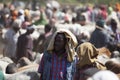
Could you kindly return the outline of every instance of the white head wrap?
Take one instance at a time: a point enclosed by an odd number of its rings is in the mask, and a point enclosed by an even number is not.
[[[23,16],[24,14],[24,10],[22,9],[21,8],[18,12],[22,14]]]
[[[27,30],[35,29],[36,26],[35,25],[31,25],[27,27]]]
[[[52,8],[51,4],[49,2],[48,4],[47,2],[46,7],[51,8]]]

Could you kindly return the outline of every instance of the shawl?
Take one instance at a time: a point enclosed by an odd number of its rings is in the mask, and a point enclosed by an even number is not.
[[[50,51],[52,51],[54,49],[54,45],[55,37],[57,34],[58,33],[64,33],[67,39],[67,42],[65,47],[66,49],[67,55],[67,59],[70,63],[71,62],[74,60],[75,53],[75,49],[78,43],[76,38],[74,34],[71,34],[73,33],[68,30],[64,29],[59,29],[61,30],[56,31],[53,36],[51,40],[49,45],[48,46],[47,50]]]
[[[96,62],[97,60],[97,56],[99,53],[99,51],[97,51],[96,47],[90,43],[89,42],[85,42],[81,44],[77,47],[77,51],[76,51],[79,58],[79,60],[77,64],[77,67],[81,68],[86,65],[90,65]]]

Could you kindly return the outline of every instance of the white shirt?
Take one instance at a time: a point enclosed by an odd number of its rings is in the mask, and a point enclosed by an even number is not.
[[[4,56],[11,57],[9,58],[14,58],[15,57],[16,47],[17,42],[19,35],[19,33],[15,33],[15,31],[14,30],[10,28],[9,30],[8,28],[8,30],[5,34],[4,38],[5,42],[4,53],[3,51]]]

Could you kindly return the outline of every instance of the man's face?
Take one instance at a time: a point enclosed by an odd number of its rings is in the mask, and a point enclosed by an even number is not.
[[[55,51],[60,51],[66,48],[65,47],[66,42],[64,34],[57,34],[55,38],[54,47]]]

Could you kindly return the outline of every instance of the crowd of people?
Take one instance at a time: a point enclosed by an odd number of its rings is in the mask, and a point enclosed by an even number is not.
[[[55,6],[49,2],[44,6],[46,7],[41,7],[37,6],[35,10],[28,8],[17,8],[12,4],[4,4],[0,11],[0,19],[1,37],[1,41],[4,45],[2,53],[0,53],[4,56],[0,58],[0,62],[7,63],[4,67],[1,63],[0,68],[0,80],[34,80],[49,80],[120,80],[120,6],[119,2],[114,5],[102,5],[104,4],[89,6],[91,5],[85,5],[81,7],[77,8],[76,7],[72,8],[68,6]],[[20,77],[24,75],[28,77]],[[5,60],[7,56],[8,60]],[[32,72],[28,70],[33,70]]]

